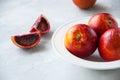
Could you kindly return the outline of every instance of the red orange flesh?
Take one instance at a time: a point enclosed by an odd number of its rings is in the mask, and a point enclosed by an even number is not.
[[[40,42],[41,36],[40,32],[36,31],[38,32],[34,32],[27,34],[19,35],[11,36],[11,39],[13,43],[17,46],[21,48],[31,48],[35,46]]]
[[[40,15],[37,19],[32,27],[33,28],[29,31],[32,32],[32,29],[35,28],[41,32],[41,34],[45,34],[50,31],[50,23],[49,23],[47,18],[43,15]]]

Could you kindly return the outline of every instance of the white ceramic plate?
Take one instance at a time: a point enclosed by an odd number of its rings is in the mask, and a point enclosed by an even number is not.
[[[56,52],[57,53],[64,59],[68,61],[73,63],[74,64],[79,65],[79,66],[91,69],[99,70],[103,70],[116,69],[120,68],[120,60],[108,62],[103,61],[99,55],[99,54],[98,50],[95,51],[92,56],[91,56],[86,59],[82,59],[77,57],[73,55],[65,48],[64,43],[64,37],[66,33],[67,30],[72,26],[76,24],[78,24],[82,23],[87,24],[90,17],[86,17],[88,18],[78,19],[77,19],[70,21],[67,23],[59,27],[54,33],[52,39],[52,45],[54,49]],[[120,22],[120,19],[117,19],[117,22]]]

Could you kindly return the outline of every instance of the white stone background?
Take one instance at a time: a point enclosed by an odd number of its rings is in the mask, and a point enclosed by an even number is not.
[[[97,0],[96,4],[91,8],[86,10],[83,10],[78,8],[73,4],[72,0],[0,0],[0,80],[120,80],[120,71],[118,68],[117,70],[101,71],[93,70],[82,68],[79,66],[74,65],[63,60],[53,51],[51,43],[51,39],[54,32],[58,27],[68,21],[80,17],[78,18],[83,18],[89,16],[91,16],[99,12],[107,12],[111,13],[114,17],[120,18],[120,9],[119,4],[120,6],[120,0]],[[39,45],[32,49],[25,50],[17,47],[11,42],[10,37],[11,36],[16,34],[20,34],[27,33],[33,24],[36,19],[40,14],[44,14],[48,19],[50,21],[51,29],[49,33],[42,37],[41,41]]]

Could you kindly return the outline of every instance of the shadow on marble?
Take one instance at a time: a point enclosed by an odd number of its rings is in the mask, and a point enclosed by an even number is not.
[[[51,39],[54,32],[51,31],[47,33],[43,35],[42,34],[42,39],[46,40],[50,40]]]
[[[94,6],[88,9],[79,9],[85,12],[106,12],[110,9],[106,6],[101,4],[95,4]]]
[[[108,11],[109,8],[106,6],[101,4],[97,4],[93,6],[93,7],[88,10],[93,11],[99,12]]]

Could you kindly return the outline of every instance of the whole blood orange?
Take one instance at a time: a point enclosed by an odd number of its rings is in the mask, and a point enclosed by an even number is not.
[[[100,38],[103,33],[109,29],[113,28],[117,28],[118,26],[118,24],[115,18],[109,13],[99,13],[94,15],[90,18],[90,19],[88,23],[89,26],[93,29],[94,29],[94,30],[97,34],[99,38]]]
[[[101,37],[99,41],[99,45],[98,49],[102,58],[107,61],[109,61],[120,60],[120,28],[113,28],[108,30],[101,36]]]
[[[66,49],[74,55],[81,58],[85,58],[89,56],[96,50],[97,46],[97,39],[98,41],[97,36],[93,29],[88,26],[89,25],[81,24],[77,24],[71,27],[71,28],[67,30],[65,37],[65,41],[64,42]]]
[[[84,9],[89,8],[93,6],[95,4],[96,0],[73,0],[73,3],[80,8]]]

